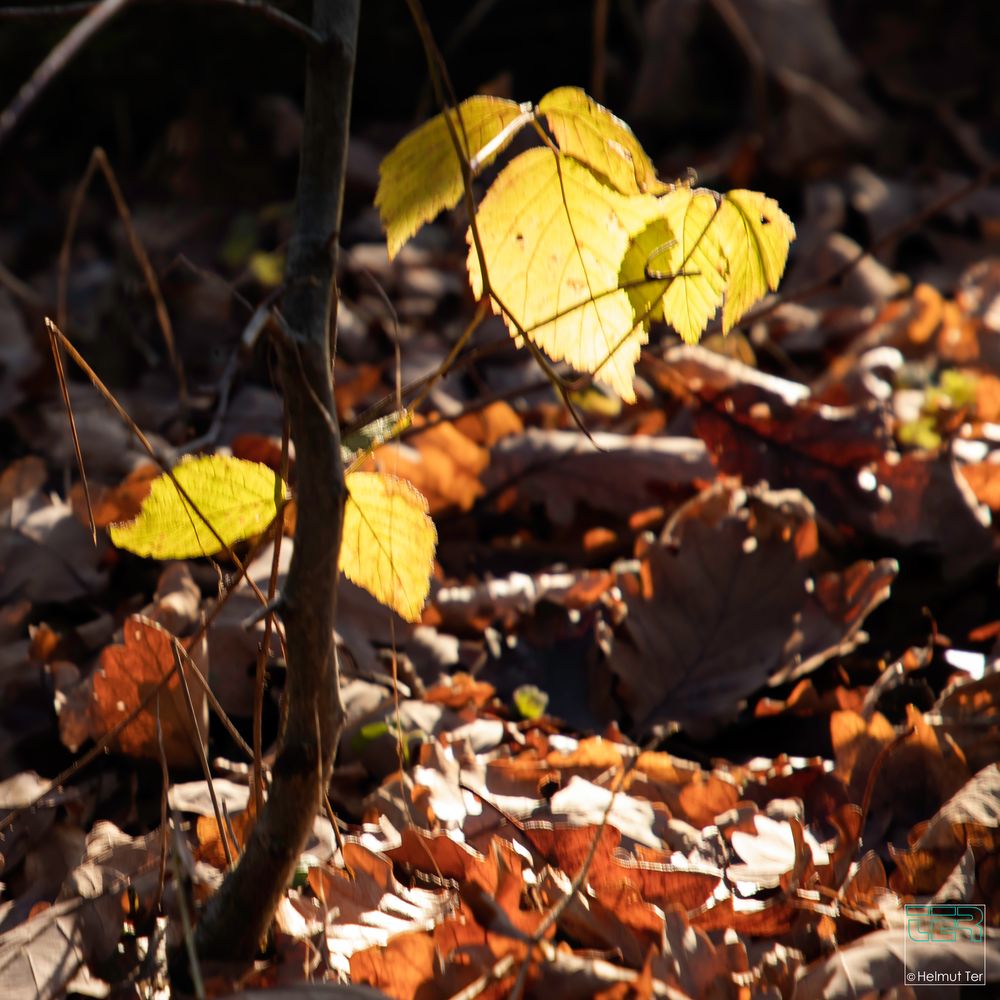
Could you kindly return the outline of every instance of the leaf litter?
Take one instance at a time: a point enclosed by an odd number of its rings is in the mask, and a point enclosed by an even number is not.
[[[579,394],[594,441],[585,439],[515,353],[495,348],[437,387],[402,440],[381,445],[362,468],[406,478],[427,497],[440,542],[426,607],[394,614],[344,582],[338,631],[349,726],[330,796],[339,829],[321,815],[269,942],[247,983],[212,980],[214,995],[336,995],[334,981],[355,995],[443,997],[508,995],[526,962],[525,995],[677,998],[903,996],[903,906],[914,901],[986,905],[987,939],[916,952],[919,970],[954,972],[986,957],[991,978],[1000,975],[997,815],[1000,732],[995,520],[999,433],[996,262],[986,252],[996,220],[986,202],[954,220],[978,233],[967,268],[940,226],[926,237],[942,253],[907,285],[874,259],[814,304],[787,303],[751,326],[740,359],[677,343],[658,325],[636,371],[634,405],[616,408]],[[181,908],[206,899],[253,819],[250,764],[194,686],[195,727],[176,682],[120,732],[111,752],[61,786],[50,783],[71,757],[96,745],[174,666],[173,639],[188,640],[231,589],[234,595],[191,654],[247,739],[262,621],[243,626],[258,604],[225,557],[161,567],[91,543],[70,482],[71,449],[26,331],[29,309],[3,292],[3,404],[19,448],[0,479],[1,819],[0,975],[10,996],[103,995],[137,981],[163,988],[162,945],[180,942]],[[345,233],[343,417],[353,419],[394,390],[394,343],[407,373],[438,363],[463,330],[461,235],[434,222],[390,261],[358,210]],[[814,114],[867,145],[873,138],[852,114],[865,107],[853,59],[831,42],[832,24],[805,3],[829,59],[774,57],[787,86],[790,143],[763,154],[781,169],[817,154]],[[848,209],[866,225],[896,218],[901,193],[855,171],[846,181],[806,182],[795,269],[807,278],[817,258],[849,254]],[[135,517],[149,484],[143,456],[86,386],[72,385],[102,526]],[[213,448],[278,470],[280,402],[258,369],[236,393]],[[200,330],[233,334],[227,299],[209,309],[190,290],[170,300],[190,370],[208,372]],[[185,449],[166,390],[132,401],[172,461]],[[280,634],[266,651],[264,770],[279,722],[283,666]],[[586,107],[564,94],[563,128],[587,158]],[[401,306],[398,331],[362,275],[374,264]],[[267,589],[271,548],[242,542],[256,586]],[[766,53],[777,52],[773,26],[755,4],[747,27]],[[646,164],[622,159],[602,168],[643,190]],[[455,199],[454,179],[444,163],[425,215]],[[525,684],[547,696],[542,714],[525,718],[514,695]],[[649,110],[654,76],[649,50],[634,103]],[[466,413],[477,398],[515,389],[524,396]],[[214,789],[198,773],[197,744],[208,747]],[[195,398],[194,421],[202,431],[215,414]],[[918,645],[928,654],[879,680]],[[100,259],[100,241],[85,231],[86,253]],[[294,548],[284,538],[279,579]],[[795,71],[817,82],[796,90]],[[522,111],[503,101],[504,122]],[[217,382],[201,386],[213,407]]]

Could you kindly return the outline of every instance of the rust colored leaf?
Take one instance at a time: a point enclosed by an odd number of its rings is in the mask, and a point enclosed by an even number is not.
[[[493,686],[484,682],[477,682],[467,673],[460,672],[445,679],[426,693],[424,699],[428,702],[439,704],[455,709],[470,705],[481,709],[494,698],[495,690]]]
[[[568,752],[550,752],[545,760],[551,767],[567,774],[578,774],[592,781],[605,772],[614,770],[622,766],[623,758],[613,745],[600,737],[591,737],[581,741],[575,750]]]
[[[376,987],[397,1000],[409,1000],[437,996],[436,991],[430,993],[421,989],[423,985],[433,980],[435,972],[435,943],[431,936],[423,932],[412,932],[399,935],[383,947],[371,947],[355,953],[350,957],[350,974],[352,983],[367,984]]]
[[[680,867],[652,862],[615,859],[615,863],[606,870],[607,884],[599,876],[595,881],[595,887],[599,893],[603,885],[624,881],[637,887],[643,899],[665,909],[677,904],[687,910],[692,910],[706,903],[722,880],[723,874],[720,870],[712,868],[697,869]]]
[[[976,464],[959,466],[959,471],[978,501],[987,506],[994,512],[1000,512],[1000,463],[990,462],[981,462]]]
[[[524,430],[523,421],[507,402],[497,401],[475,412],[464,414],[454,421],[455,428],[475,443],[490,449],[499,441],[509,436],[522,434]]]
[[[408,480],[427,498],[431,515],[452,507],[467,511],[485,490],[480,478],[490,461],[488,451],[464,435],[452,423],[442,423],[424,430],[418,430],[401,443],[396,442],[383,445],[359,468],[382,471]]]
[[[773,489],[798,488],[812,501],[818,512],[851,536],[872,538],[941,559],[947,577],[956,577],[990,558],[995,543],[973,499],[949,457],[912,453],[901,456],[887,449],[891,439],[882,407],[871,406],[835,408],[812,400],[806,387],[764,376],[735,361],[720,361],[697,349],[685,348],[668,353],[673,379],[680,378],[698,404],[694,414],[695,427],[722,469],[749,484],[765,480]]]
[[[108,646],[102,653],[93,680],[94,693],[91,708],[92,732],[101,736],[127,716],[174,667],[175,657],[171,635],[157,623],[139,616],[130,616],[123,626],[124,644]],[[159,697],[159,715],[165,754],[169,763],[187,767],[197,766],[198,757],[193,742],[207,740],[208,710],[203,688],[191,678],[189,684],[196,713],[197,731],[193,728],[179,678],[175,673]],[[120,752],[133,756],[159,759],[160,754],[156,731],[157,703],[155,699],[117,738]],[[203,645],[190,653],[203,673],[207,675],[207,656]]]
[[[468,878],[471,872],[486,863],[487,859],[469,847],[444,834],[430,834],[409,826],[402,833],[402,844],[386,854],[394,863],[404,865],[416,870],[458,880]]]
[[[627,789],[631,794],[664,803],[673,814],[700,828],[711,824],[715,817],[734,807],[740,798],[740,785],[713,772],[704,770],[699,766],[664,753],[644,752],[639,757],[633,770],[627,780]]]
[[[830,729],[836,763],[836,772],[849,788],[850,801],[860,803],[872,767],[879,754],[895,737],[895,730],[881,713],[875,713],[868,722],[857,712],[834,712],[830,719]]]

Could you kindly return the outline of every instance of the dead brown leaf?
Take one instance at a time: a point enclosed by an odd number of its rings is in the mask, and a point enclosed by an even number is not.
[[[885,599],[896,568],[889,560],[877,566],[860,564],[854,578],[830,576],[809,591],[810,556],[814,550],[815,529],[811,505],[797,492],[744,491],[722,483],[681,508],[658,543],[641,548],[641,580],[626,593],[627,616],[610,643],[608,667],[618,678],[619,694],[635,725],[642,730],[663,722],[719,721],[736,713],[741,700],[775,676],[787,680],[858,644],[860,626],[867,612]]]
[[[529,429],[519,436],[505,439],[492,449],[490,465],[483,478],[486,489],[492,492],[511,485],[523,504],[544,504],[549,518],[559,526],[571,523],[578,507],[610,512],[626,519],[638,508],[649,507],[674,496],[688,494],[694,481],[712,481],[714,469],[702,443],[696,439],[669,437],[644,437],[595,432],[591,441],[572,431]]]
[[[92,731],[97,736],[103,735],[141,703],[146,696],[174,668],[175,658],[172,638],[161,626],[140,616],[130,616],[123,628],[124,644],[108,646],[102,653],[93,678],[93,701],[90,708]],[[204,691],[191,677],[188,681],[195,707],[197,730],[193,728],[179,678],[175,673],[159,698],[159,716],[165,754],[169,763],[190,767],[197,766],[198,756],[191,740],[205,741],[207,737],[208,709]],[[156,729],[157,704],[155,700],[118,737],[119,750],[129,755],[159,759],[160,752]],[[207,657],[203,642],[189,652],[203,674],[207,675]]]

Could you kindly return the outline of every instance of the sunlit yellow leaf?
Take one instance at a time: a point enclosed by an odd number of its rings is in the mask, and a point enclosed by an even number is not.
[[[525,684],[520,686],[513,691],[512,699],[515,707],[523,719],[534,720],[543,717],[549,701],[549,695],[535,685]]]
[[[455,149],[443,114],[439,114],[405,137],[382,161],[375,202],[386,230],[388,254],[391,259],[417,230],[443,210],[453,208],[461,198],[463,190],[461,163]],[[459,137],[467,139],[469,159],[476,157],[480,168],[488,164],[506,145],[516,132],[515,122],[527,123],[532,117],[531,110],[509,100],[488,96],[474,96],[462,102],[456,110],[461,114],[461,127],[455,126]]]
[[[188,459],[173,469],[173,476],[225,543],[229,545],[262,532],[275,516],[278,504],[286,495],[284,483],[270,468],[262,464],[220,455],[212,455]],[[181,559],[212,555],[224,548],[205,524],[182,497],[169,477],[165,474],[155,479],[137,517],[131,521],[110,526],[109,533],[114,544],[138,555],[158,559]]]
[[[668,321],[688,344],[697,342],[709,322],[723,304],[723,331],[728,331],[740,317],[770,289],[775,289],[785,266],[790,240],[794,238],[794,227],[774,201],[754,192],[734,191],[722,196],[706,190],[678,188],[659,199],[662,214],[635,237],[624,256],[619,281],[628,291],[636,317],[645,316]]]
[[[429,514],[426,499],[407,481],[382,473],[355,472],[346,477],[348,496],[345,510],[340,561],[342,571],[352,582],[365,589],[408,621],[418,621],[429,590],[437,533]]]
[[[563,87],[549,92],[538,104],[538,113],[543,115],[561,151],[583,162],[622,194],[659,193],[669,188],[657,178],[653,164],[628,125],[592,99],[581,88]]]
[[[556,360],[565,360],[581,371],[593,372],[627,402],[635,399],[633,384],[634,366],[647,333],[642,323],[637,325],[628,293],[618,287],[621,262],[632,236],[642,230],[658,211],[658,199],[648,195],[626,196],[607,186],[579,162],[543,147],[523,152],[502,171],[479,206],[477,221],[494,297],[493,310],[503,315],[513,336],[518,336],[518,323],[535,344]],[[483,294],[484,284],[470,230],[468,263],[471,285],[477,298]]]
[[[723,332],[730,330],[748,310],[768,292],[776,289],[786,264],[790,242],[795,239],[795,227],[775,201],[757,192],[735,189],[725,195],[718,220],[719,236],[729,262],[729,275],[723,312]]]
[[[662,296],[662,308],[665,317],[686,343],[696,343],[710,320],[722,303],[726,287],[727,263],[716,224],[719,213],[719,199],[713,192],[680,188],[661,198],[664,218],[675,240],[669,252],[670,265],[666,270],[671,278]]]
[[[255,279],[267,288],[275,288],[283,282],[285,261],[283,252],[260,252],[252,253],[248,261],[248,269]]]

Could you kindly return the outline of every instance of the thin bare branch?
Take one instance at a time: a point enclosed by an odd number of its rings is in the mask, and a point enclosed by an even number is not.
[[[23,116],[42,92],[98,31],[126,6],[131,0],[99,0],[50,52],[4,110],[0,114],[0,147],[15,129]]]
[[[191,728],[190,736],[206,781],[216,820],[220,839],[222,843],[228,867],[233,866],[233,857],[228,838],[205,749],[198,724],[196,712],[181,657],[176,644],[173,648],[176,670],[179,678]]]
[[[46,325],[59,387],[67,414],[74,451],[83,488],[90,528],[94,545],[97,546],[97,529],[88,480],[86,474],[79,437],[65,373],[61,349],[54,326],[50,321],[46,321]]]
[[[339,554],[346,489],[331,375],[331,325],[336,323],[336,259],[341,218],[360,0],[315,1],[312,27],[324,40],[308,54],[303,142],[299,168],[296,221],[286,265],[288,284],[282,307],[284,332],[277,345],[298,469],[296,540],[283,594],[283,615],[287,641],[286,723],[272,773],[270,795],[237,863],[209,903],[197,927],[198,952],[205,957],[250,962],[282,898],[324,797],[343,720],[334,638]]]
[[[114,171],[104,150],[97,146],[93,151],[85,171],[73,195],[59,256],[57,302],[57,324],[64,329],[68,326],[67,303],[72,246],[84,199],[95,171],[100,170],[108,186],[132,253],[141,271],[153,302],[155,314],[177,379],[181,406],[187,406],[186,381],[181,360],[177,351],[172,325],[154,268],[133,224],[130,212]]]
[[[237,7],[258,15],[278,26],[307,45],[318,45],[321,39],[310,27],[284,11],[263,0],[134,0],[147,5],[183,2],[210,5]],[[46,4],[35,6],[10,6],[0,7],[0,20],[21,21],[48,20],[63,17],[73,17],[90,12],[97,5],[91,0],[80,2],[75,1],[62,4]]]

